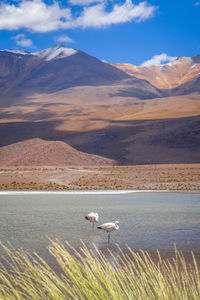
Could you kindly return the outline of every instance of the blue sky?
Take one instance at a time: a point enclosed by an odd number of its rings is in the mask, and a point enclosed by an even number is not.
[[[200,54],[200,1],[194,0],[150,0],[145,2],[137,0],[120,0],[116,1],[104,0],[53,0],[55,1],[47,0],[0,0],[0,49],[23,49],[32,52],[44,49],[60,43],[67,47],[79,49],[102,60],[113,62],[124,62],[139,65],[154,58],[157,63],[173,60],[176,56],[192,56]]]

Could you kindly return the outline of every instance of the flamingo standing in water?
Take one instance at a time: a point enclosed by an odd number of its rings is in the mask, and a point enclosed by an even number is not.
[[[102,229],[106,231],[107,233],[108,231],[108,245],[110,242],[110,232],[115,231],[113,230],[118,230],[119,228],[119,222],[117,221],[113,222],[115,223],[109,222],[111,223],[105,223],[97,227],[98,229]]]
[[[95,222],[98,223],[99,217],[98,213],[91,212],[84,218],[87,220],[91,222],[92,222],[92,229],[94,232],[94,224]]]

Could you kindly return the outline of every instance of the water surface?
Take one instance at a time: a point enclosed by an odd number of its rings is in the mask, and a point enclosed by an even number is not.
[[[8,240],[16,248],[22,247],[31,252],[35,251],[41,254],[47,250],[44,250],[49,243],[48,237],[54,240],[58,238],[61,242],[68,241],[75,247],[79,247],[81,238],[91,248],[93,243],[100,249],[107,248],[107,233],[96,229],[93,234],[91,224],[83,218],[89,211],[98,211],[100,218],[100,224],[105,222],[118,220],[120,223],[120,227],[119,231],[111,233],[111,247],[117,243],[123,249],[127,245],[131,246],[134,250],[142,249],[147,250],[173,250],[176,243],[177,249],[198,251],[200,248],[200,194],[196,193],[166,193],[158,192],[142,193],[114,194],[99,195],[95,194],[72,195],[54,194],[34,194],[0,195],[0,241],[5,244]]]

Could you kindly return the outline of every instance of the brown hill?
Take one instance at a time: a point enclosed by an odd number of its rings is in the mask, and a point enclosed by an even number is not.
[[[21,142],[6,146],[0,148],[0,166],[66,166],[79,165],[84,166],[91,165],[113,165],[114,161],[100,156],[88,154],[78,151],[64,142],[56,141],[45,141],[38,138],[27,140],[28,141]]]
[[[111,64],[114,66],[125,72],[130,75],[138,78],[147,80],[156,87],[160,89],[171,89],[183,84],[193,79],[198,77],[200,72],[200,55],[193,57],[181,57],[177,58],[174,62],[169,63],[165,65],[154,65],[147,67],[137,66],[130,64],[119,63],[117,64]]]

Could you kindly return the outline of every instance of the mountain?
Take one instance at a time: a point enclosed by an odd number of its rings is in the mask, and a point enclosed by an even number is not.
[[[110,65],[114,66],[130,75],[138,78],[147,80],[153,85],[159,89],[172,89],[176,87],[194,79],[200,76],[200,55],[192,57],[179,57],[174,61],[170,63],[163,65],[154,65],[147,67],[135,66],[131,64],[125,64],[121,63],[115,64]]]
[[[104,84],[110,84],[130,77],[128,74],[83,52],[78,50],[63,47],[62,45],[58,45],[51,48],[41,51],[33,53],[29,53],[24,51],[0,50],[0,85],[1,105],[9,102],[11,105],[16,100],[38,93],[51,93],[75,86],[92,85],[96,86]]]
[[[198,81],[192,81],[199,77],[200,71],[200,56],[190,58],[182,57],[177,58],[174,62],[161,66],[140,67],[127,64],[113,64],[105,63],[79,50],[65,47],[60,45],[40,51],[32,53],[22,50],[0,50],[0,107],[11,105],[29,97],[38,94],[50,94],[71,88],[81,86],[97,86],[118,84],[119,87],[110,96],[129,97],[133,97],[141,99],[149,99],[179,95],[184,95],[193,91],[198,93]],[[192,84],[191,89],[187,85],[188,81]]]
[[[175,95],[185,95],[193,93],[200,93],[200,74],[198,74],[199,76],[180,85],[172,90],[172,93]]]
[[[64,166],[89,165],[87,166],[102,165],[113,165],[114,161],[101,157],[80,152],[63,142],[57,141],[45,141],[38,138],[33,139],[29,140],[23,142],[15,143],[11,145],[0,148],[0,165],[3,166],[56,166],[54,165]]]
[[[118,83],[124,85],[123,89],[118,90],[113,94],[117,96],[134,97],[141,99],[148,99],[178,95],[182,95],[194,92],[199,92],[198,83],[198,79],[200,76],[200,55],[193,57],[179,57],[174,61],[165,65],[142,67],[122,63],[118,64],[113,64],[105,63],[79,50],[65,47],[61,45],[56,46],[40,51],[32,53],[22,50],[0,50],[0,105],[3,106],[9,104],[11,105],[17,101],[36,94],[50,94],[74,87],[81,86],[96,86],[109,85]]]
[[[200,55],[191,58],[179,57],[174,62],[161,66],[139,67],[123,64],[113,64],[105,63],[79,50],[58,45],[51,48],[32,53],[21,50],[0,50],[0,165],[8,166],[31,165],[101,165],[114,164],[119,165],[177,163],[195,163],[200,162],[200,90],[199,86],[200,80]]]

